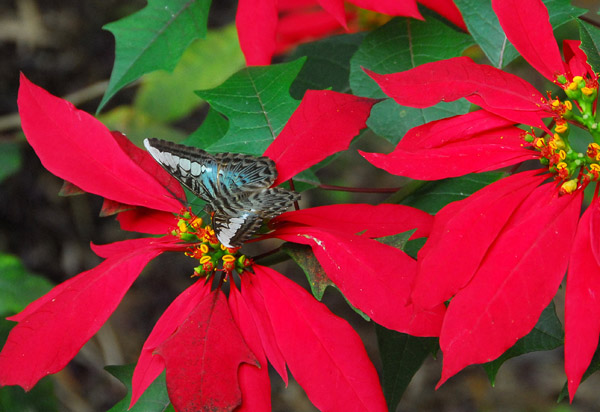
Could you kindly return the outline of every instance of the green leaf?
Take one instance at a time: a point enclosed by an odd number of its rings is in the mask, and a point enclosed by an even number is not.
[[[18,258],[14,256],[6,254],[0,254],[0,291],[2,291],[2,297],[0,300],[0,314],[4,315],[17,313],[21,311],[30,303],[46,293],[52,288],[52,284],[43,277],[29,273]]]
[[[579,20],[579,30],[581,41],[581,47],[588,57],[588,62],[596,72],[600,71],[600,29],[586,22]]]
[[[456,0],[455,2],[461,13],[469,31],[489,59],[492,65],[499,68],[503,68],[519,56],[518,52],[508,41],[491,6],[491,0]],[[578,16],[586,12],[584,9],[574,7],[570,5],[570,0],[545,0],[544,2],[548,9],[550,17],[550,22],[554,29],[574,19]]]
[[[350,66],[350,59],[358,49],[366,34],[366,32],[329,37],[318,41],[299,45],[289,60],[294,60],[305,55],[307,60],[290,89],[290,94],[296,99],[300,100],[308,89],[318,90],[323,89],[329,89],[347,94],[350,90],[349,80]]]
[[[218,30],[209,30],[205,39],[194,41],[187,49],[172,72],[158,71],[149,74],[143,77],[134,102],[135,108],[145,113],[157,121],[164,122],[169,122],[177,120],[187,115],[203,102],[193,91],[199,89],[206,89],[216,87],[245,65],[244,57],[239,46],[235,25],[230,25]]]
[[[260,156],[280,132],[300,102],[290,97],[289,89],[306,59],[302,58],[293,62],[276,65],[244,68],[215,89],[196,91],[197,94],[211,104],[211,107],[226,116],[229,121],[229,129],[223,138],[205,149],[211,152],[226,152],[243,153]]]
[[[127,135],[128,139],[139,146],[143,146],[143,140],[148,137],[159,137],[163,139],[175,141],[180,141],[184,139],[185,133],[166,124],[158,121],[150,116],[136,109],[132,106],[119,106],[107,112],[98,115],[98,119],[111,130],[118,130]]]
[[[403,394],[411,380],[429,354],[436,352],[438,346],[436,338],[428,338],[416,337],[386,329],[380,325],[376,325],[376,330],[383,371],[382,385],[388,408],[391,412],[395,410]]]
[[[286,242],[282,247],[282,251],[289,255],[304,272],[308,280],[312,293],[317,300],[321,301],[325,291],[328,286],[336,286],[327,276],[324,270],[314,255],[310,246],[309,246]]]
[[[399,192],[393,196],[392,200],[389,199],[385,202],[395,203],[400,201],[403,204],[415,207],[431,214],[435,214],[446,205],[451,202],[461,200],[471,195],[471,194],[505,176],[507,174],[500,172],[486,172],[484,173],[472,174],[455,178],[429,182],[416,181],[413,183],[419,187],[415,190],[410,190],[411,193],[405,193]]]
[[[282,251],[288,254],[301,268],[304,272],[308,280],[313,295],[317,300],[321,301],[323,297],[324,293],[328,286],[332,286],[339,291],[337,287],[327,276],[324,270],[314,255],[310,246],[289,243],[285,243],[282,247]],[[352,304],[340,291],[347,303],[353,310],[367,321],[370,321],[370,317]]]
[[[17,386],[8,386],[0,388],[0,411],[13,412],[54,412],[58,411],[58,404],[56,396],[54,392],[54,384],[52,378],[45,378],[39,382],[28,392]]]
[[[378,241],[387,245],[392,246],[403,251],[409,239],[416,230],[416,229],[409,231],[393,235],[377,238]]]
[[[501,365],[509,359],[527,353],[555,349],[563,344],[564,335],[562,326],[556,314],[555,304],[552,301],[542,313],[535,327],[529,334],[518,340],[516,344],[495,360],[483,365],[490,381],[494,385],[496,375]]]
[[[362,67],[372,70],[378,73],[392,73],[408,70],[427,62],[459,56],[468,47],[474,43],[470,36],[459,32],[434,18],[428,18],[427,22],[423,22],[404,18],[396,18],[366,36],[363,42],[351,60],[350,84],[354,93],[361,96],[378,98],[386,97],[374,81],[363,72]]]
[[[6,141],[4,142],[0,142],[0,183],[5,179],[19,170],[21,166],[21,155],[18,144],[15,142]]]
[[[470,103],[464,99],[460,99],[449,103],[442,102],[434,106],[428,108],[422,109],[413,108],[399,105],[392,99],[387,99],[374,105],[367,121],[367,125],[373,132],[387,140],[394,145],[398,143],[405,134],[412,128],[428,122],[461,114],[467,113],[470,107]]]
[[[170,404],[166,386],[165,371],[149,386],[131,409],[128,409],[131,399],[131,392],[132,388],[131,383],[135,365],[119,365],[117,366],[106,366],[105,369],[125,385],[127,389],[127,394],[125,398],[120,401],[109,410],[109,412],[152,412],[175,411]]]
[[[98,112],[118,90],[142,75],[158,69],[173,70],[184,51],[192,41],[205,36],[210,0],[149,0],[146,7],[130,16],[104,26],[105,29],[113,33],[116,42],[115,61],[108,87],[98,107]]]
[[[183,143],[192,146],[204,149],[217,142],[226,134],[229,127],[229,121],[211,107],[206,117],[198,129],[191,134]]]

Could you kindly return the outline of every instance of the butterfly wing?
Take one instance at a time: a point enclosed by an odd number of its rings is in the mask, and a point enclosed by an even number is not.
[[[200,149],[181,145],[171,142],[153,138],[144,140],[144,145],[152,157],[168,172],[190,190],[197,196],[210,203],[217,195],[217,189],[216,184],[219,166],[215,157]]]
[[[237,198],[229,199],[218,199],[213,205],[213,227],[220,242],[227,247],[239,247],[254,234],[260,227],[264,219],[272,218],[284,212],[299,198],[299,194],[280,188],[266,188]]]
[[[211,213],[213,220],[213,227],[220,242],[228,247],[239,247],[260,228],[263,220],[277,216],[290,207],[299,197],[297,193],[280,188],[268,188],[278,176],[274,161],[266,157],[256,157],[248,155],[227,153],[210,154],[200,149],[158,139],[145,139],[144,144],[148,151],[159,164],[197,196],[207,201],[207,208]]]

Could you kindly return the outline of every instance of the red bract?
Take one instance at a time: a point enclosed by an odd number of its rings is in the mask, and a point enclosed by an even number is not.
[[[578,42],[565,41],[565,62],[561,58],[548,21],[548,14],[541,0],[493,0],[492,5],[509,39],[533,67],[564,90],[567,100],[546,98],[523,79],[486,65],[477,64],[464,57],[426,64],[402,73],[384,74],[368,73],[388,96],[403,105],[423,107],[464,97],[484,110],[433,122],[411,129],[390,154],[361,153],[369,162],[392,173],[425,180],[438,179],[491,170],[538,158],[542,166],[537,170],[514,174],[490,185],[464,200],[449,204],[436,215],[431,235],[418,255],[418,271],[411,297],[415,307],[430,309],[449,301],[440,336],[444,360],[441,384],[467,365],[494,360],[534,327],[542,311],[555,295],[568,267],[565,324],[565,360],[571,400],[593,355],[600,332],[600,313],[597,308],[598,278],[600,274],[598,247],[598,194],[581,221],[579,215],[585,186],[600,180],[600,138],[595,124],[598,89],[597,76],[588,64]],[[568,121],[589,131],[593,138],[585,153],[579,153],[570,145]],[[542,128],[548,134],[540,136],[515,128],[514,122]],[[552,132],[542,121],[549,116],[555,123]]]
[[[346,322],[338,318],[298,286],[271,269],[258,265],[213,241],[214,233],[188,212],[181,212],[184,194],[178,183],[152,160],[148,153],[137,148],[119,133],[111,133],[94,118],[21,78],[19,105],[25,135],[47,168],[80,188],[106,197],[104,211],[116,211],[123,229],[168,235],[124,241],[92,248],[104,260],[100,265],[69,279],[10,319],[17,322],[0,354],[0,385],[19,385],[28,390],[40,379],[63,368],[109,317],[147,262],[165,251],[185,252],[201,261],[195,276],[203,276],[177,297],[160,318],[143,346],[133,377],[132,405],[148,387],[165,368],[168,392],[177,411],[189,412],[201,409],[263,411],[270,410],[270,386],[266,362],[270,362],[287,384],[288,367],[314,404],[325,410],[387,410],[377,375],[358,336]],[[327,272],[357,307],[387,325],[407,332],[429,336],[439,333],[444,307],[419,312],[407,305],[407,290],[416,273],[416,263],[404,253],[370,238],[418,229],[416,236],[425,236],[430,230],[432,216],[401,206],[339,205],[291,212],[275,222],[277,229],[268,236],[284,238],[291,237],[331,245],[328,255],[315,250]],[[351,139],[363,128],[374,100],[356,98],[328,91],[309,93],[289,122],[291,132],[282,133],[268,152],[281,168],[286,179],[335,152],[347,148]],[[220,272],[232,277],[232,271],[214,272],[216,263],[202,255],[203,246],[219,252],[224,264],[237,265],[240,288],[231,277],[229,298],[218,287],[211,291],[212,276]],[[321,151],[315,149],[320,140],[308,145],[296,145],[297,135],[303,136],[302,121],[313,131],[313,115],[332,136]],[[190,244],[189,237],[200,233],[207,239]],[[334,123],[348,122],[340,131],[335,131],[328,122]],[[385,216],[379,222],[368,221],[380,210]],[[376,291],[368,293],[371,281]],[[331,265],[339,259],[340,267]]]
[[[265,65],[270,63],[273,54],[281,53],[302,42],[318,39],[326,35],[346,31],[354,32],[360,30],[358,15],[365,14],[365,20],[380,24],[392,16],[403,16],[421,19],[416,0],[338,0],[239,0],[236,18],[236,23],[240,44],[248,65]],[[418,1],[440,14],[461,28],[467,30],[462,17],[452,0]],[[345,2],[350,6],[345,9]]]

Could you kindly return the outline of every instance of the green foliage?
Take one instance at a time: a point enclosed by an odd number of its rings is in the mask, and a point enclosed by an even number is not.
[[[437,350],[437,338],[431,338],[416,337],[386,329],[382,326],[376,325],[376,330],[380,354],[383,367],[383,375],[382,384],[385,397],[389,410],[394,411],[408,385],[415,374],[419,369],[426,358]]]
[[[54,394],[54,385],[51,378],[43,379],[34,387],[29,392],[25,392],[22,388],[15,386],[0,387],[0,411],[13,412],[55,412],[59,411],[58,407],[58,403]]]
[[[161,69],[172,71],[184,51],[193,40],[205,37],[210,0],[150,0],[145,8],[134,14],[115,22],[105,25],[105,29],[113,33],[116,42],[115,61],[109,84],[104,96],[99,105],[98,111],[123,87],[146,73]]]
[[[579,21],[579,31],[582,43],[581,47],[588,57],[588,62],[595,71],[600,71],[600,29],[590,24],[583,21]]]
[[[50,290],[53,285],[44,278],[27,271],[21,262],[17,257],[6,254],[0,254],[0,291],[2,291],[2,299],[0,299],[0,315],[14,314],[20,312],[30,303]]]
[[[357,33],[324,38],[322,40],[300,45],[288,60],[295,60],[306,55],[306,62],[291,86],[290,93],[295,99],[301,99],[307,89],[330,89],[335,91],[347,93],[350,91],[349,79],[350,67],[350,60],[364,39],[366,33]]]
[[[222,138],[204,149],[213,152],[234,152],[255,155],[261,155],[280,132],[299,103],[290,96],[289,89],[301,68],[305,59],[300,59],[293,62],[262,67],[249,67],[243,69],[215,88],[196,92],[199,96],[209,102],[212,108],[218,111],[229,119],[229,128],[227,132]]]
[[[18,144],[13,142],[8,141],[6,142],[0,142],[0,183],[5,179],[20,169],[22,161],[21,160],[21,155]]]
[[[500,172],[488,172],[484,173],[472,174],[465,176],[455,178],[429,182],[416,182],[419,187],[410,193],[399,192],[394,198],[402,197],[401,203],[407,205],[418,208],[431,214],[435,214],[448,203],[464,199],[478,190],[488,185],[505,176],[505,174]]]
[[[165,374],[164,372],[149,386],[131,409],[128,409],[131,399],[131,392],[132,388],[131,383],[135,365],[124,365],[122,366],[107,366],[105,369],[122,382],[127,387],[127,394],[125,398],[120,401],[108,411],[111,412],[156,412],[175,411],[169,401],[166,385]]]
[[[421,64],[443,59],[459,56],[468,47],[473,44],[471,37],[466,34],[458,32],[442,22],[432,18],[425,22],[402,18],[397,18],[368,34],[357,51],[351,59],[350,84],[354,94],[367,97],[381,98],[385,96],[374,81],[364,73],[363,67],[378,73],[390,73],[408,70]]]
[[[491,6],[491,0],[456,0],[455,3],[460,10],[467,27],[475,40],[484,52],[494,67],[502,68],[506,66],[520,55],[513,46],[508,41]],[[570,5],[570,0],[545,0],[544,2],[548,9],[550,17],[550,22],[555,29],[568,22],[585,13],[584,9],[574,7]]]
[[[526,336],[518,340],[516,344],[494,361],[484,364],[484,368],[492,385],[494,385],[496,375],[500,367],[505,362],[509,359],[527,353],[555,349],[563,344],[564,332],[561,324],[556,314],[554,302],[551,302],[547,308],[542,313],[534,329]]]
[[[460,99],[453,102],[443,102],[429,108],[419,109],[400,105],[391,99],[387,99],[373,106],[371,114],[367,122],[367,126],[378,135],[384,138],[394,145],[398,143],[405,134],[412,128],[428,122],[461,114],[467,113],[470,107],[470,103],[464,99]]]
[[[216,87],[244,66],[244,58],[239,46],[235,26],[232,24],[221,29],[208,31],[205,39],[194,41],[183,54],[172,72],[160,71],[155,71],[143,77],[134,102],[134,107],[157,121],[164,122],[170,122],[181,119],[203,103],[193,91],[200,89],[207,89]]]
[[[282,246],[282,250],[289,255],[304,272],[311,288],[312,293],[317,300],[321,301],[325,291],[328,286],[332,286],[335,287],[335,285],[327,276],[324,270],[312,252],[312,250],[309,246],[297,244],[287,242]]]

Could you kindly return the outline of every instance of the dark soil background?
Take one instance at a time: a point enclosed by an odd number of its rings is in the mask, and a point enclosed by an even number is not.
[[[111,71],[114,59],[114,38],[102,26],[141,9],[146,3],[142,0],[124,2],[116,0],[2,0],[0,7],[0,142],[19,142],[23,165],[18,172],[0,183],[0,252],[14,254],[20,257],[28,269],[58,283],[96,265],[100,260],[89,250],[89,241],[100,244],[122,240],[125,235],[112,218],[98,218],[101,199],[95,196],[57,197],[62,181],[46,171],[25,141],[19,128],[16,101],[19,72],[25,73],[31,81],[58,96],[77,94],[73,99],[79,108],[94,113]],[[52,377],[62,410],[78,412],[106,411],[125,395],[125,388],[102,368],[106,365],[135,362],[144,341],[155,322],[166,307],[190,282],[182,273],[191,273],[191,262],[180,256],[165,255],[153,261],[134,285],[110,320],[65,370]],[[594,376],[581,385],[574,404],[555,402],[565,380],[561,350],[523,356],[510,361],[500,369],[493,389],[480,367],[469,367],[438,390],[433,391],[441,370],[441,359],[429,359],[410,385],[399,407],[403,411],[600,411],[600,378]],[[278,376],[273,374],[273,409],[277,411],[315,411],[300,387],[293,382],[286,389]],[[334,312],[348,319],[359,331],[375,364],[380,367],[373,327],[349,310],[340,295],[330,290],[325,299]],[[214,0],[210,16],[210,27],[219,27],[234,20],[236,2],[232,0]],[[354,183],[366,185],[373,180],[392,179],[371,168]],[[134,87],[120,92],[107,107],[130,101]],[[306,286],[306,281],[296,269],[285,265],[277,268]],[[598,8],[594,0],[578,3],[583,7]],[[306,203],[324,203],[309,193]],[[356,197],[352,201],[370,201],[365,197]],[[557,301],[558,311],[563,306]]]

